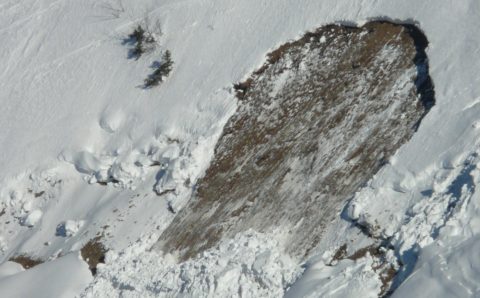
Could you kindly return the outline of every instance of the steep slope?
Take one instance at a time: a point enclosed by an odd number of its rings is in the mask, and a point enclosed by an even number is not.
[[[347,255],[372,244],[350,220],[354,221],[387,246],[394,262],[402,261],[399,295],[407,296],[419,292],[426,296],[443,295],[478,296],[477,275],[479,266],[475,261],[478,233],[477,159],[479,139],[480,49],[480,3],[476,0],[402,0],[341,0],[337,1],[245,0],[140,0],[136,1],[104,0],[0,0],[0,60],[3,66],[0,72],[0,263],[0,296],[38,296],[42,293],[74,293],[95,297],[138,297],[182,295],[199,297],[248,295],[279,296],[291,287],[291,296],[353,296],[378,297],[381,285],[380,277],[371,270],[375,265],[370,256],[353,261],[347,258],[335,264],[330,257],[348,242]],[[299,39],[305,33],[326,24],[339,23],[358,26],[372,20],[404,21],[421,29],[430,41],[427,49],[432,79],[435,83],[436,104],[424,118],[417,131],[358,192],[342,214],[337,213],[310,258],[303,265],[291,260],[282,252],[290,243],[282,240],[283,230],[274,230],[272,234],[249,231],[221,241],[195,258],[180,264],[150,248],[186,203],[209,164],[217,140],[238,103],[231,83],[241,81],[264,63],[265,55],[286,41]],[[130,47],[123,41],[144,18],[160,23],[163,31],[154,50],[137,59],[128,59]],[[93,280],[83,261],[74,259],[82,247],[93,239],[99,239],[109,251]],[[174,67],[169,77],[157,88],[146,90],[140,86],[167,49],[172,52]],[[26,255],[46,263],[23,272],[20,266],[6,260],[19,255]],[[50,271],[71,281],[62,283],[40,282]],[[304,268],[306,272],[292,285]]]
[[[334,219],[343,203],[363,184],[369,180],[400,146],[410,138],[433,103],[433,87],[428,76],[428,61],[425,55],[426,39],[417,28],[373,21],[359,28],[334,25],[323,27],[281,47],[268,55],[268,62],[246,81],[237,85],[240,103],[237,111],[227,124],[215,149],[215,156],[205,176],[199,181],[195,196],[187,207],[183,209],[160,238],[160,246],[173,253],[179,251],[182,258],[187,258],[215,245],[222,237],[230,238],[238,233],[252,228],[258,231],[269,232],[272,228],[280,227],[289,232],[287,251],[296,256],[305,257],[321,238],[326,226]]]

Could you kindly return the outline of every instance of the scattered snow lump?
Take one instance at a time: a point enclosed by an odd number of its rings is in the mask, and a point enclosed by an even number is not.
[[[76,235],[78,231],[82,228],[85,222],[82,220],[77,221],[73,220],[67,220],[59,225],[57,228],[56,235],[58,236],[67,237],[71,237]]]
[[[350,297],[377,298],[381,288],[381,282],[377,274],[372,268],[374,262],[372,257],[367,254],[367,257],[354,261],[347,259],[339,261],[336,265],[332,266],[323,261],[319,261],[308,268],[305,273],[299,281],[293,285],[291,289],[286,293],[285,297],[289,298],[302,297],[327,297],[331,298],[336,297]]]
[[[201,168],[195,151],[202,150],[206,147],[213,147],[214,137],[208,140],[188,141],[173,139],[163,134],[148,142],[142,149],[121,148],[116,151],[102,154],[95,152],[83,151],[77,152],[66,150],[60,154],[59,159],[73,165],[77,171],[85,175],[84,179],[91,184],[96,183],[134,190],[152,173],[157,172],[154,191],[158,194],[174,190],[189,188],[188,181],[194,181],[198,175]]]
[[[40,220],[43,214],[42,211],[37,209],[28,214],[24,219],[22,223],[22,225],[29,227],[32,227],[36,225]]]
[[[123,112],[119,109],[115,110],[112,109],[107,107],[103,112],[100,117],[99,122],[99,126],[104,130],[109,133],[115,133],[120,127],[123,123],[125,116]]]
[[[266,234],[260,234],[250,230],[231,239],[223,241],[216,247],[204,252],[198,259],[191,259],[182,263],[175,263],[173,256],[167,254],[163,256],[157,252],[148,250],[151,244],[155,243],[156,237],[152,236],[149,240],[135,243],[120,253],[109,251],[106,256],[106,264],[98,267],[97,278],[85,291],[81,297],[119,297],[176,297],[180,296],[193,297],[279,297],[283,295],[286,289],[301,273],[300,267],[289,257],[281,251],[279,243]]]

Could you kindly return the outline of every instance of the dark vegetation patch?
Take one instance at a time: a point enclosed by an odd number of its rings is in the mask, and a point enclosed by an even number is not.
[[[148,76],[144,81],[144,87],[148,89],[159,85],[169,75],[172,70],[173,66],[173,62],[170,51],[166,50],[162,57],[161,62],[155,61],[150,68],[154,69],[153,73]]]
[[[162,35],[161,25],[159,21],[152,25],[147,13],[142,22],[136,26],[133,30],[127,37],[123,39],[123,44],[130,46],[128,54],[128,58],[138,60],[143,54],[154,51],[158,44],[157,37]],[[163,54],[160,61],[154,61],[151,66],[153,71],[144,81],[143,88],[148,89],[160,85],[166,77],[168,77],[173,68],[173,62],[170,50],[166,50]]]
[[[97,265],[100,263],[105,263],[105,255],[107,251],[105,247],[101,242],[102,236],[97,236],[85,244],[80,251],[82,257],[87,263],[92,274],[92,275],[96,275],[97,271]]]
[[[13,257],[10,258],[9,261],[18,263],[19,264],[25,269],[29,269],[45,262],[43,260],[34,258],[24,254],[22,255],[20,255]]]
[[[156,41],[154,34],[150,31],[145,29],[140,23],[133,31],[133,32],[128,35],[128,37],[123,40],[123,43],[132,46],[129,50],[128,57],[129,58],[137,60],[145,53],[154,49]]]
[[[304,259],[321,238],[325,227],[338,215],[340,207],[385,164],[401,145],[408,141],[417,129],[421,120],[434,103],[433,84],[428,75],[428,60],[424,51],[428,43],[422,32],[414,26],[393,24],[386,22],[371,22],[359,28],[337,25],[325,26],[306,34],[298,40],[286,43],[267,55],[267,61],[245,81],[234,85],[239,101],[238,110],[228,121],[216,146],[214,157],[203,178],[199,180],[194,197],[185,208],[181,210],[159,239],[159,247],[166,251],[179,253],[181,259],[187,259],[215,245],[221,239],[252,228],[261,232],[267,232],[276,227],[283,227],[289,231],[287,252]]]

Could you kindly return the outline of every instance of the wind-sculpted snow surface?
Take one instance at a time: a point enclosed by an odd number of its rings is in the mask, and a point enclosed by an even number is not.
[[[289,231],[287,249],[293,256],[304,257],[318,243],[327,224],[333,220],[342,204],[364,183],[368,181],[399,147],[411,137],[423,116],[433,104],[433,87],[428,76],[428,63],[424,52],[427,42],[422,33],[413,26],[405,26],[382,22],[372,22],[358,28],[336,25],[326,26],[305,35],[298,41],[287,43],[268,55],[268,61],[247,80],[236,86],[240,103],[238,110],[227,124],[215,149],[215,157],[204,178],[199,181],[195,198],[174,220],[161,237],[159,247],[166,251],[178,253],[183,260],[215,245],[219,240],[250,228],[265,232],[278,225]]]

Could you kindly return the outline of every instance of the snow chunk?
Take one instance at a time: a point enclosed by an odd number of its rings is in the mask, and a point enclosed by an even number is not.
[[[85,222],[82,220],[77,221],[73,220],[68,220],[58,226],[57,229],[56,235],[59,236],[68,237],[72,237],[76,235],[78,231],[82,228]]]
[[[123,121],[124,117],[123,113],[120,111],[104,111],[101,116],[99,122],[100,127],[104,130],[109,133],[113,133],[117,131],[121,125]]]
[[[67,162],[73,164],[79,173],[91,174],[101,168],[105,168],[104,163],[93,154],[87,151],[77,152],[79,153],[74,153],[66,150],[61,153],[59,159]]]
[[[107,253],[106,265],[100,267],[95,281],[87,288],[82,297],[96,297],[100,296],[117,297],[135,293],[138,297],[238,297],[240,292],[242,297],[279,297],[283,295],[285,288],[295,280],[300,272],[299,266],[289,257],[281,251],[279,243],[270,236],[250,231],[237,235],[234,239],[224,240],[217,246],[203,253],[200,257],[178,264],[174,262],[171,255],[163,256],[154,251],[148,251],[151,244],[138,242],[119,253],[111,252]],[[156,241],[157,237],[152,237],[152,243]]]
[[[357,202],[352,202],[348,205],[347,210],[347,214],[350,219],[354,220],[358,220],[360,217],[362,209],[359,203]]]
[[[305,273],[292,287],[286,294],[285,297],[331,297],[369,297],[376,298],[380,292],[381,286],[381,282],[377,275],[372,268],[373,258],[368,256],[357,261],[347,259],[339,261],[335,266],[328,265],[322,260],[313,264],[307,269]]]
[[[37,210],[32,211],[31,213],[27,215],[25,219],[23,220],[22,225],[29,227],[32,227],[36,225],[40,220],[43,214],[42,211],[37,209]]]

